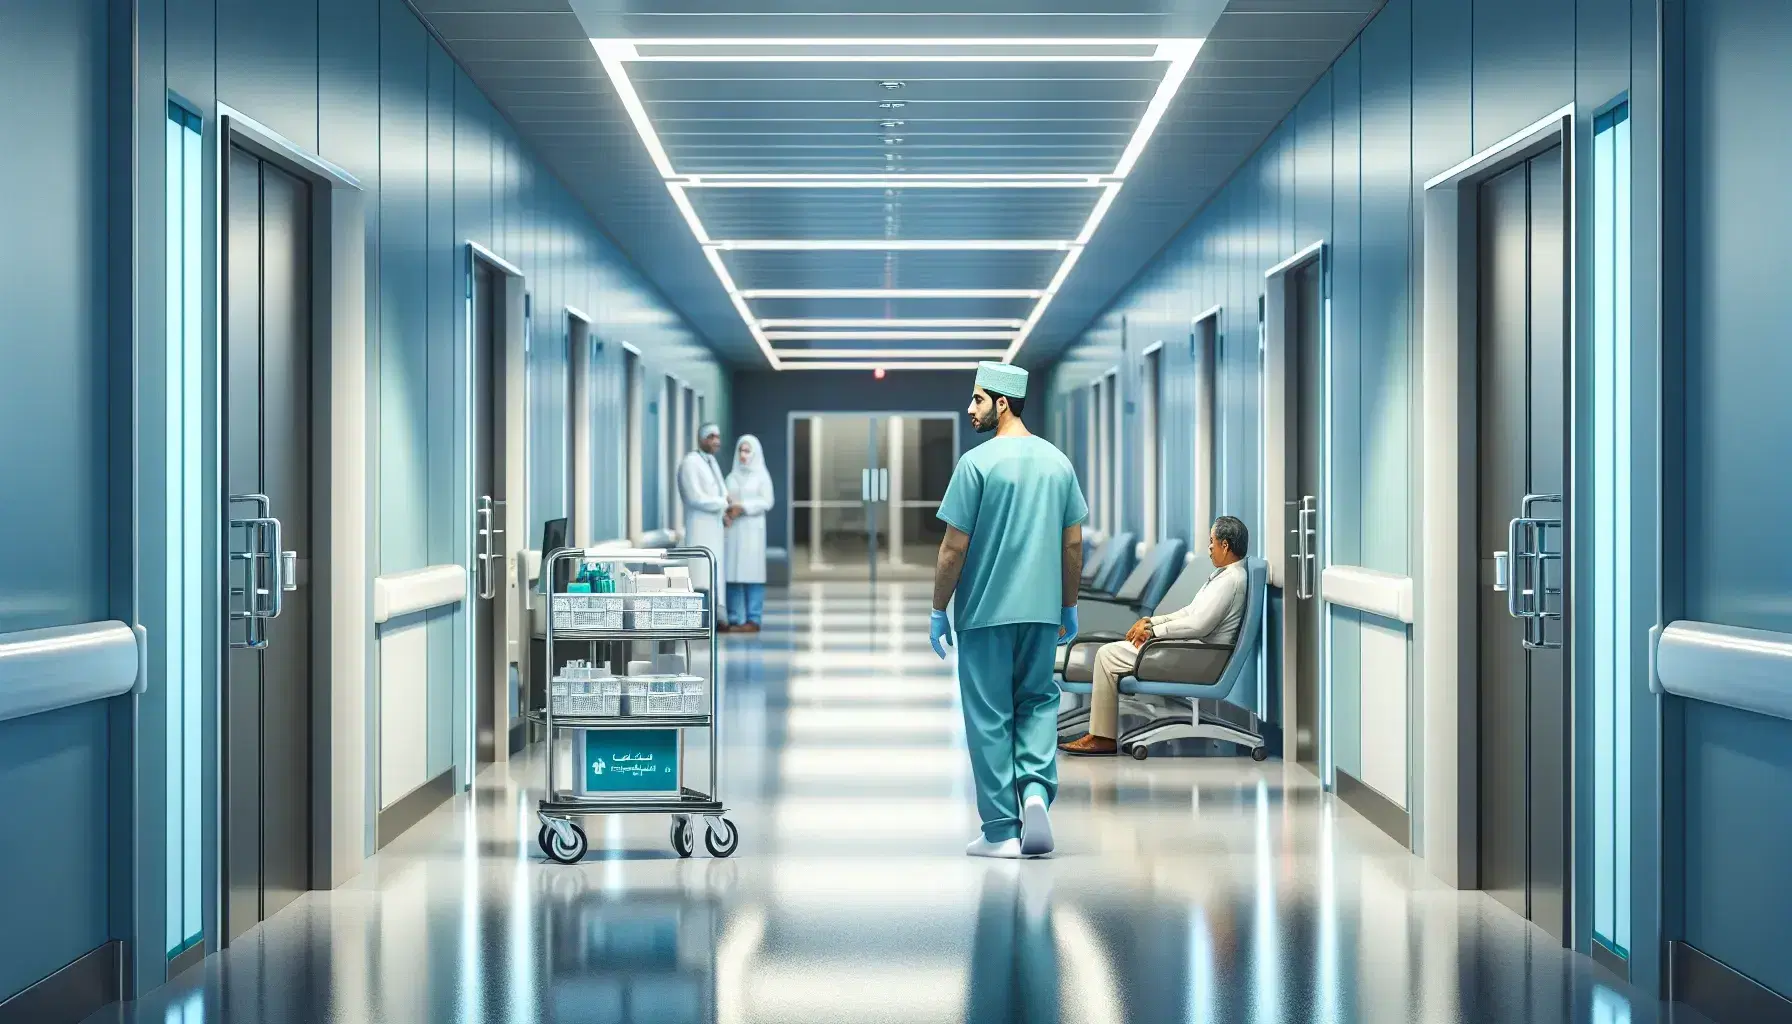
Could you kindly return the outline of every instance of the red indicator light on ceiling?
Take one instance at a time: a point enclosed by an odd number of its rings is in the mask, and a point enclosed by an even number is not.
[[[880,380],[884,379],[886,375],[886,371],[882,368],[878,368],[874,370],[874,378]]]

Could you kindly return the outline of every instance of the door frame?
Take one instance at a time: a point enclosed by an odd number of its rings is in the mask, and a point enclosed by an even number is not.
[[[371,850],[373,800],[367,682],[373,674],[372,567],[377,556],[370,501],[376,468],[366,451],[370,423],[377,421],[377,365],[366,343],[365,270],[365,197],[357,178],[227,105],[220,102],[211,191],[214,247],[212,369],[217,405],[213,413],[210,492],[215,500],[211,576],[219,582],[208,602],[207,616],[222,622],[226,576],[222,553],[225,540],[224,425],[220,416],[224,394],[225,284],[228,272],[224,242],[230,149],[237,145],[311,185],[312,520],[311,591],[313,597],[311,739],[311,888],[330,889],[356,875]],[[223,896],[229,881],[220,855],[226,832],[222,766],[227,753],[223,703],[227,630],[214,646],[216,692],[211,696],[213,776],[208,785],[206,851],[214,859],[208,872],[207,950],[224,947]]]
[[[1479,657],[1476,620],[1479,584],[1477,512],[1478,492],[1478,185],[1558,145],[1563,153],[1565,273],[1566,423],[1572,436],[1578,400],[1578,304],[1577,286],[1578,224],[1574,108],[1571,103],[1426,182],[1423,191],[1423,340],[1420,355],[1420,533],[1414,631],[1421,682],[1416,720],[1422,723],[1421,777],[1415,791],[1419,850],[1431,871],[1458,889],[1479,887]],[[1569,718],[1564,801],[1568,812],[1568,868],[1565,878],[1569,937],[1581,934],[1575,870],[1580,837],[1572,826],[1578,812],[1574,770],[1578,742],[1576,682],[1572,644],[1576,573],[1573,553],[1564,560],[1564,666]],[[1563,537],[1575,537],[1576,444],[1564,437],[1566,487]]]
[[[596,514],[595,471],[592,448],[597,426],[597,404],[595,387],[602,344],[593,332],[593,319],[574,306],[566,305],[562,311],[565,318],[568,375],[566,457],[568,461],[566,510],[571,520],[568,543],[579,545],[598,541],[594,525]],[[575,321],[584,327],[575,330]]]
[[[1281,638],[1280,720],[1282,737],[1281,756],[1286,763],[1296,763],[1298,738],[1298,698],[1294,675],[1296,631],[1288,629],[1285,568],[1288,554],[1285,507],[1299,471],[1291,439],[1299,430],[1292,396],[1297,388],[1290,348],[1287,294],[1294,273],[1316,265],[1320,275],[1322,318],[1320,345],[1322,356],[1320,425],[1319,550],[1316,557],[1314,606],[1320,617],[1316,691],[1319,696],[1317,758],[1322,784],[1332,786],[1329,618],[1316,580],[1330,561],[1331,513],[1331,325],[1330,320],[1331,274],[1329,243],[1324,239],[1310,243],[1264,272],[1264,351],[1262,552],[1268,564],[1268,585],[1284,590]],[[1267,717],[1267,707],[1258,707],[1258,713]]]
[[[528,489],[527,354],[527,277],[520,268],[477,241],[465,241],[465,315],[463,420],[465,449],[463,505],[467,518],[462,534],[464,564],[468,571],[470,601],[478,601],[473,511],[477,502],[475,457],[477,451],[475,403],[480,383],[476,378],[474,272],[481,263],[497,273],[504,289],[504,313],[501,357],[505,384],[499,397],[503,407],[506,506],[502,518],[503,540],[500,594],[504,603],[495,619],[504,627],[505,647],[500,664],[508,668],[520,665],[523,586],[519,586],[519,566],[529,538],[522,535],[531,521]],[[469,606],[464,657],[467,668],[462,788],[470,788],[478,768],[476,703],[478,692],[475,618]],[[493,694],[494,763],[508,761],[511,725],[508,670]]]

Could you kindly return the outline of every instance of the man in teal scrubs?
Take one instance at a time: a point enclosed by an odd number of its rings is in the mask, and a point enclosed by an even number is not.
[[[969,855],[1006,858],[1043,855],[1054,849],[1048,810],[1055,793],[1058,692],[1053,676],[1054,648],[1076,634],[1076,601],[1082,566],[1082,527],[1088,510],[1069,461],[1056,447],[1029,432],[1021,420],[1028,380],[1027,372],[1010,364],[980,363],[969,414],[977,432],[996,434],[960,459],[938,513],[949,529],[938,556],[930,628],[932,645],[941,658],[953,639],[945,608],[954,597],[961,701],[983,833],[966,848]]]

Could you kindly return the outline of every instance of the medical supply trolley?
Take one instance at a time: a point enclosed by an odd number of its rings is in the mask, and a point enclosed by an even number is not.
[[[540,576],[549,603],[545,633],[549,678],[544,705],[527,713],[546,733],[546,796],[538,803],[538,844],[549,858],[567,864],[579,862],[588,850],[587,834],[575,818],[604,814],[670,814],[672,845],[679,857],[691,857],[696,847],[696,818],[706,819],[704,846],[717,858],[734,853],[740,837],[719,797],[720,703],[715,611],[721,599],[717,558],[706,548],[627,549],[623,550],[564,548],[545,555]],[[709,759],[708,787],[702,791],[685,785],[685,738],[694,731],[707,732]],[[688,671],[692,642],[706,645],[709,671],[706,680]],[[701,566],[710,583],[707,595],[691,586],[689,574]],[[588,651],[586,659],[563,657],[568,645]],[[640,661],[639,644],[649,644],[656,653]],[[616,676],[610,666],[625,662],[626,674]],[[558,778],[564,758],[572,778]]]

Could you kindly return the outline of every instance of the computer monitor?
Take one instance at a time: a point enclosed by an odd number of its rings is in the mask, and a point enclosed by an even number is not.
[[[547,592],[548,579],[546,569],[549,557],[555,552],[567,547],[568,519],[563,517],[547,520],[544,524],[541,546],[543,570],[540,575],[538,590],[543,593]],[[554,581],[554,589],[563,592],[571,581],[575,566],[569,561],[562,564]]]

